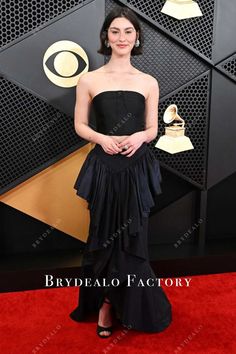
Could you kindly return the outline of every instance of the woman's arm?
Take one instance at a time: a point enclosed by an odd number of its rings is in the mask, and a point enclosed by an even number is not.
[[[132,156],[139,147],[145,142],[149,143],[151,141],[155,139],[158,133],[158,113],[159,91],[159,86],[157,80],[149,74],[150,79],[149,84],[148,95],[146,99],[145,106],[145,130],[134,133],[126,138],[117,146],[122,149],[127,144],[130,148],[120,153],[128,157]]]
[[[147,96],[146,103],[145,114],[146,128],[142,133],[144,137],[144,141],[148,143],[153,140],[155,139],[158,134],[158,114],[159,92],[159,86],[157,81],[154,77],[150,76],[150,85],[148,97]]]
[[[76,102],[74,112],[74,127],[77,134],[81,137],[88,141],[95,143],[101,144],[103,136],[103,134],[97,132],[91,128],[90,128],[88,124],[89,114],[91,99],[89,92],[89,73],[84,73],[80,78],[77,84],[76,91]]]

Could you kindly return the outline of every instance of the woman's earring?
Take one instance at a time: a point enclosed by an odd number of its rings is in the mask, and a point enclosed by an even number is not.
[[[108,49],[110,46],[110,45],[106,39],[105,41],[105,45]]]
[[[139,47],[140,43],[139,39],[137,39],[135,43],[135,47]]]

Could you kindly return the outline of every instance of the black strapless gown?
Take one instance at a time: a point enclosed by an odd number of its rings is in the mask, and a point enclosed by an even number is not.
[[[139,149],[130,158],[120,154],[108,155],[98,143],[88,154],[74,185],[78,195],[87,201],[90,214],[89,234],[83,257],[81,279],[90,278],[92,285],[98,280],[97,286],[82,285],[79,290],[79,302],[77,308],[69,315],[72,319],[79,322],[86,320],[89,314],[98,313],[101,304],[105,296],[109,298],[115,310],[117,317],[123,325],[136,330],[147,332],[159,332],[168,327],[172,320],[172,312],[171,305],[163,289],[154,282],[154,286],[148,286],[146,282],[148,278],[155,279],[157,278],[149,263],[148,244],[148,219],[150,208],[154,206],[155,197],[162,192],[160,184],[162,180],[159,163],[152,152],[148,147],[147,143],[143,143]],[[92,105],[96,113],[97,131],[107,135],[129,135],[145,129],[145,98],[141,93],[134,91],[116,90],[118,91],[104,91],[98,94],[93,98]],[[118,279],[115,283],[111,282],[114,278]],[[134,282],[128,282],[132,278]]]

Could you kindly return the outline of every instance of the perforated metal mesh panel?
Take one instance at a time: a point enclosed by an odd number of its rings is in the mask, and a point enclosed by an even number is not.
[[[203,16],[180,21],[164,14],[160,12],[166,0],[128,0],[126,1],[119,1],[135,9],[147,19],[159,27],[163,28],[200,53],[208,59],[212,58],[213,25],[214,17],[214,0],[197,0],[203,14]]]
[[[67,116],[41,100],[22,89],[0,77],[1,103],[2,109],[1,114],[3,118],[2,130],[5,134],[2,138],[2,150],[1,154],[2,160],[1,183],[1,194],[46,167],[75,150],[81,140],[74,130],[73,118]],[[17,1],[0,1],[0,43],[2,48],[16,39],[54,18],[62,14],[75,6],[82,6],[90,1],[86,0],[54,1],[48,1],[21,0]]]
[[[236,81],[236,54],[234,54],[234,55],[229,58],[228,58],[219,64],[217,65],[217,69],[218,68],[222,71],[228,76],[235,81]]]
[[[36,28],[66,11],[74,7],[74,6],[88,2],[89,1],[83,0],[69,0],[65,1],[61,0],[54,1],[40,0],[42,1],[34,0],[19,0],[15,1],[5,0],[0,1],[0,34],[1,32],[0,41],[0,45],[1,47],[5,45]]]
[[[14,182],[14,184],[25,176],[30,175],[41,166],[47,165],[50,161],[68,154],[79,141],[79,136],[74,132],[73,118],[65,115],[24,90],[1,78],[0,81],[1,103],[2,109],[1,113],[3,118],[2,127],[4,134],[1,138],[1,147],[2,145],[1,160],[4,169],[1,173],[2,177],[1,186],[2,192]]]
[[[207,73],[182,89],[171,95],[171,97],[161,101],[159,107],[159,130],[158,139],[156,139],[149,144],[150,147],[157,157],[162,163],[186,177],[190,181],[201,187],[205,186],[206,162],[208,114],[208,105],[209,73]],[[185,135],[189,137],[194,147],[194,149],[175,154],[170,154],[155,147],[157,141],[165,132],[165,126],[167,126],[163,121],[163,115],[166,108],[173,103],[177,105],[179,114],[185,121]]]

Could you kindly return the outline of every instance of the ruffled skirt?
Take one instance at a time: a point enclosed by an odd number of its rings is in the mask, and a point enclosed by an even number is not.
[[[98,143],[88,154],[74,185],[78,195],[87,201],[90,214],[90,222],[88,238],[83,256],[80,278],[85,282],[86,278],[91,279],[90,285],[81,285],[79,291],[79,302],[77,308],[69,315],[74,321],[85,321],[90,313],[98,313],[99,308],[105,296],[109,298],[119,319],[123,325],[133,329],[148,332],[158,332],[164,330],[172,321],[171,305],[164,291],[155,281],[156,277],[149,263],[148,244],[148,217],[151,209],[155,204],[155,197],[162,192],[160,184],[162,180],[159,163],[152,152],[148,147],[145,142],[130,158],[120,154],[112,155],[106,154]]]

